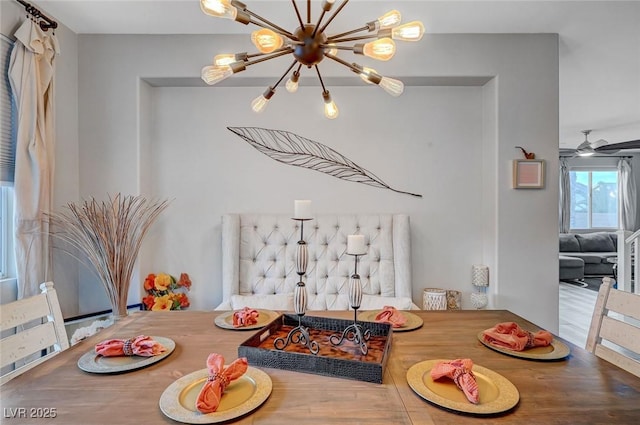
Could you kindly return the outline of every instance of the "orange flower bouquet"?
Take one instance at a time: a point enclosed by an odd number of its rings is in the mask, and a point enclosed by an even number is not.
[[[146,310],[156,311],[177,310],[181,310],[189,307],[190,303],[187,294],[191,287],[191,281],[187,273],[181,273],[180,277],[177,281],[175,277],[165,273],[155,274],[151,273],[146,278],[144,282],[144,288],[147,294],[142,301]]]

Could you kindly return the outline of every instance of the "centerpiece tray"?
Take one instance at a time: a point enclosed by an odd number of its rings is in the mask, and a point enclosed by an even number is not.
[[[367,341],[368,351],[366,355],[362,354],[358,345],[351,341],[345,341],[340,345],[334,347],[329,340],[330,336],[336,334],[341,335],[346,327],[353,324],[353,320],[308,316],[301,317],[301,325],[308,328],[310,340],[318,342],[319,352],[314,355],[302,344],[292,342],[280,351],[274,347],[275,338],[287,338],[288,333],[298,325],[298,316],[294,314],[282,314],[241,344],[238,348],[238,356],[247,358],[250,365],[357,380],[376,383],[382,383],[387,359],[390,351],[392,331],[390,324],[358,321],[364,330],[369,329],[372,337]]]

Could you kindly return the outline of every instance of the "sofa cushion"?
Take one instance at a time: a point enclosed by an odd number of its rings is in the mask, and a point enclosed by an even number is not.
[[[579,242],[576,238],[575,234],[561,233],[559,236],[559,252],[577,252],[581,251]]]
[[[580,251],[585,252],[615,252],[616,248],[613,241],[609,235],[609,233],[603,232],[595,232],[597,233],[579,234],[575,235],[580,245]]]
[[[611,252],[612,253],[590,252],[570,252],[572,253],[567,252],[562,254],[564,255],[574,257],[582,259],[585,264],[596,264],[606,262],[606,257],[615,257],[615,253]]]

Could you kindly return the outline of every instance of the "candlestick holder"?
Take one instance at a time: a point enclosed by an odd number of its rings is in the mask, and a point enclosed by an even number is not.
[[[362,300],[362,287],[360,277],[358,273],[359,254],[347,254],[355,256],[355,267],[354,274],[350,276],[349,287],[349,298],[350,304],[354,311],[354,319],[353,323],[345,328],[341,335],[335,334],[331,335],[329,339],[332,345],[337,346],[342,344],[346,341],[351,341],[358,345],[362,354],[366,356],[368,351],[367,341],[371,338],[371,333],[370,329],[364,329],[362,325],[357,322],[357,316]]]
[[[294,290],[294,308],[295,312],[298,316],[298,325],[289,332],[286,338],[277,338],[274,342],[274,347],[279,350],[282,350],[292,343],[304,345],[314,355],[319,352],[319,346],[317,342],[311,340],[309,333],[308,328],[302,325],[301,320],[306,312],[306,302],[307,302],[305,285],[303,278],[306,272],[308,261],[308,251],[306,242],[304,241],[303,232],[304,221],[308,221],[312,219],[306,219],[292,218],[300,222],[300,239],[297,243],[296,262],[296,271],[299,276],[299,280]]]

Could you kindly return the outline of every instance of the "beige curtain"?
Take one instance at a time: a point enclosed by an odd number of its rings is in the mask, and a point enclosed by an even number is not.
[[[52,205],[55,143],[54,136],[54,60],[59,51],[57,39],[51,31],[45,32],[32,20],[26,19],[15,33],[16,42],[10,59],[9,76],[12,89],[17,104],[18,122],[16,149],[14,218],[15,222],[15,246],[18,286],[18,298],[28,297],[39,293],[39,284],[52,279],[48,222],[43,213],[50,212]]]

